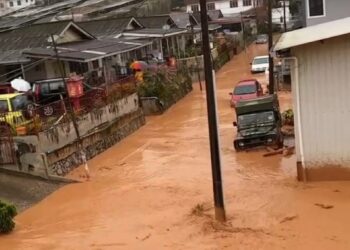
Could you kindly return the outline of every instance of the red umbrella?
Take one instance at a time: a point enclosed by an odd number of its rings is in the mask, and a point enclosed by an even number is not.
[[[131,69],[138,70],[143,70],[148,68],[149,66],[146,62],[142,61],[134,61],[130,66]]]

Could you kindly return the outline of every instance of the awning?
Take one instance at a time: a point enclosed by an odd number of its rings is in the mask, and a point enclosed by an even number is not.
[[[60,45],[57,46],[58,54],[61,60],[65,61],[86,62],[93,61],[99,59],[104,58],[123,53],[141,48],[153,43],[150,41],[142,42],[133,40],[129,41],[120,39],[111,39],[109,40],[94,40],[75,43]],[[52,47],[46,48],[37,48],[29,49],[23,52],[24,55],[31,58],[55,58],[55,53]]]
[[[297,30],[285,33],[281,36],[274,48],[274,51],[277,51],[287,49],[298,46],[310,43],[327,39],[343,35],[350,33],[350,17],[342,19],[311,26]]]
[[[187,29],[177,29],[179,28],[173,29],[174,28],[168,29],[150,29],[146,28],[144,29],[129,31],[127,31],[123,32],[123,35],[126,36],[146,37],[149,37],[160,38],[173,36],[185,33],[187,32]]]

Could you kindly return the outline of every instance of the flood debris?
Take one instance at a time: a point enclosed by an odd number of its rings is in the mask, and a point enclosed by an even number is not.
[[[269,147],[268,147],[265,149],[269,152],[263,155],[264,157],[268,157],[281,154],[286,157],[294,154],[295,147],[293,146],[288,146],[281,149],[275,150]]]
[[[323,209],[331,209],[335,207],[332,205],[327,205],[319,203],[315,203],[314,205],[319,207]]]
[[[288,216],[284,218],[280,221],[281,224],[287,222],[292,221],[298,218],[298,216],[296,215],[292,215],[294,216]]]
[[[204,212],[204,205],[205,204],[201,203],[199,204],[198,204],[194,207],[193,207],[191,211],[191,215],[202,216],[203,216]]]
[[[150,238],[151,237],[151,233],[148,234],[144,237],[141,238],[137,237],[135,238],[142,241],[144,241]]]

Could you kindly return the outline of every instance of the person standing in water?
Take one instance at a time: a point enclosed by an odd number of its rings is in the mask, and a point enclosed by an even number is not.
[[[84,163],[84,168],[87,180],[90,180],[90,172],[87,160],[87,157],[84,149],[82,145],[80,145],[80,155],[82,163],[83,165]]]

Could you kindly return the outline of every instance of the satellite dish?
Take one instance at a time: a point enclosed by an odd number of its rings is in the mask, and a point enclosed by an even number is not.
[[[53,37],[54,41],[57,41],[59,38],[59,36],[57,35],[53,35]],[[46,40],[50,43],[54,42],[53,41],[52,40],[52,36],[51,36]]]
[[[165,30],[169,30],[170,29],[170,25],[167,24],[163,26],[162,29]]]

